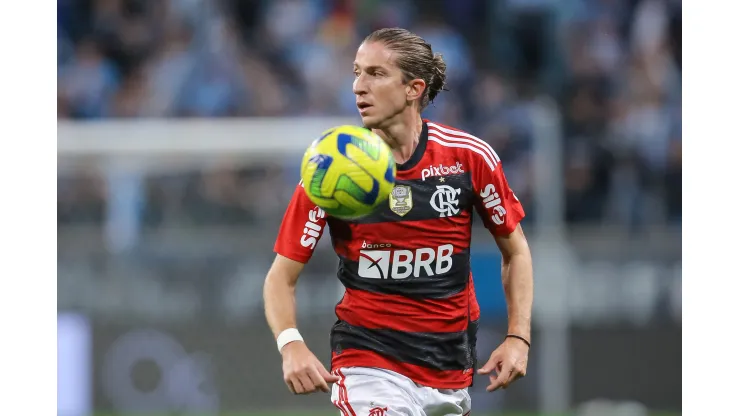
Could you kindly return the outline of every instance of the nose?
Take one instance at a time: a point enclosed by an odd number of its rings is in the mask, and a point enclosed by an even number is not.
[[[367,89],[363,74],[360,74],[360,75],[356,77],[353,83],[353,93],[356,95],[363,95],[367,93]]]

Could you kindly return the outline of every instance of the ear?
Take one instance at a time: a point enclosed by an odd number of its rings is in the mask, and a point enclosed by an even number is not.
[[[421,79],[414,79],[407,83],[407,100],[414,101],[422,97],[426,87],[425,81]]]

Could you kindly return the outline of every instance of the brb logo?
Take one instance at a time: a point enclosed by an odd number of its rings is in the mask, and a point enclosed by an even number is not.
[[[314,207],[308,214],[308,221],[304,224],[303,234],[300,241],[302,246],[307,248],[314,249],[320,236],[322,228],[318,223],[319,220],[325,218],[326,214],[320,207]]]
[[[444,176],[453,174],[464,173],[463,165],[459,161],[453,166],[443,166],[441,163],[437,166],[430,165],[429,167],[422,170],[422,181],[429,177],[440,176]]]
[[[452,261],[453,245],[448,244],[435,248],[420,248],[413,251],[409,250],[361,250],[359,257],[359,268],[358,273],[361,277],[371,279],[405,279],[411,276],[417,277],[421,275],[422,269],[429,276],[439,275],[450,271],[452,267]]]
[[[508,211],[501,205],[502,201],[501,197],[493,184],[488,184],[480,193],[481,198],[483,198],[483,202],[486,209],[492,209],[491,219],[496,225],[500,225],[504,223],[504,217]]]
[[[457,214],[459,210],[458,206],[459,202],[458,197],[461,192],[460,188],[454,188],[448,185],[438,185],[436,190],[432,196],[430,202],[433,209],[440,213],[440,217],[448,217]]]

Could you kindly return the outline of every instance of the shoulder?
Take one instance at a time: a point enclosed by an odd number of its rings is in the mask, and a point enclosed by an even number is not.
[[[426,119],[428,127],[428,138],[429,142],[447,149],[455,153],[468,162],[475,164],[485,164],[493,171],[500,162],[500,159],[492,147],[485,141],[471,134],[459,129]]]

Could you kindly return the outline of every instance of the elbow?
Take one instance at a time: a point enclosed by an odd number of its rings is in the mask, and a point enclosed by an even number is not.
[[[505,266],[511,265],[513,263],[518,263],[532,266],[532,258],[531,253],[528,247],[525,245],[517,250],[506,252],[502,252],[502,264]]]
[[[264,285],[264,289],[265,293],[277,289],[277,290],[286,288],[291,290],[295,289],[297,282],[297,278],[294,278],[288,274],[280,271],[271,270],[267,275],[265,279]]]

